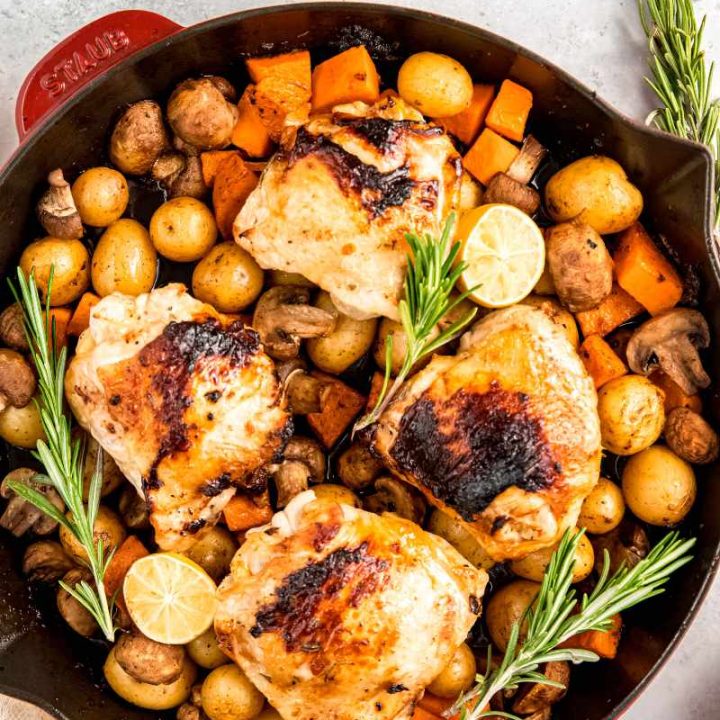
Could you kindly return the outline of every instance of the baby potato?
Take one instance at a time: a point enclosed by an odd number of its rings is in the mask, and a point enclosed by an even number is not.
[[[0,413],[0,438],[12,445],[26,449],[35,449],[38,439],[46,439],[40,420],[40,416],[35,402],[37,395],[33,400],[23,407],[19,408],[12,406],[8,407]]]
[[[203,683],[201,692],[202,708],[210,720],[251,720],[257,717],[264,707],[265,700],[263,696],[248,679],[240,668],[233,664],[227,664],[212,670]]]
[[[104,505],[100,505],[93,529],[93,537],[95,542],[102,540],[106,554],[118,547],[124,540],[126,536],[126,531],[119,516],[115,512]],[[60,526],[59,539],[67,554],[77,562],[81,564],[87,561],[87,553],[81,542],[66,527]]]
[[[392,335],[391,373],[393,377],[400,373],[407,350],[407,339],[401,323],[387,318],[382,318],[379,323],[377,335],[373,349],[373,357],[380,370],[384,372],[386,361],[386,339],[387,335]],[[426,356],[414,365],[411,372],[416,372],[430,362],[432,356]],[[439,333],[437,327],[431,332],[431,337],[436,337]]]
[[[456,698],[473,684],[477,670],[476,661],[472,651],[466,643],[462,643],[457,649],[449,663],[443,670],[431,683],[427,689],[430,693],[442,698]]]
[[[362,504],[357,495],[347,488],[341,485],[330,483],[322,483],[313,486],[312,489],[318,499],[325,500],[358,508],[362,508]]]
[[[672,526],[682,521],[693,505],[696,495],[696,481],[694,472],[690,464],[681,459],[665,446],[655,445],[630,458],[625,467],[622,476],[622,487],[625,500],[631,511],[640,519],[652,525],[663,526]]]
[[[332,374],[339,374],[345,371],[368,351],[374,339],[377,325],[377,319],[356,320],[338,311],[335,307],[328,293],[322,290],[314,302],[315,306],[332,314],[336,317],[335,327],[329,335],[309,339],[306,343],[306,348],[311,361],[319,369]]]
[[[546,208],[554,221],[561,222],[576,219],[589,225],[601,235],[619,232],[631,226],[639,217],[643,208],[643,199],[639,190],[628,179],[624,170],[616,161],[604,156],[589,156],[580,159],[563,168],[550,178],[545,189]]]
[[[535,551],[521,559],[513,560],[510,565],[513,572],[520,577],[540,583],[550,562],[551,557],[558,545]],[[578,543],[575,555],[572,582],[577,583],[587,578],[593,570],[594,562],[594,553],[592,545],[586,536],[582,535]]]
[[[222,652],[218,644],[213,626],[185,646],[190,657],[198,666],[208,669],[213,669],[230,662],[230,658]]]
[[[103,669],[106,680],[115,693],[128,702],[139,707],[152,710],[166,710],[181,705],[190,695],[191,689],[197,675],[197,669],[193,662],[185,658],[180,676],[172,683],[154,685],[136,680],[122,668],[115,657],[114,647],[107,656]]]
[[[539,308],[551,321],[562,329],[573,347],[577,349],[579,345],[579,331],[574,316],[559,303],[556,299],[549,297],[532,294],[522,300],[520,304],[524,304]]]
[[[593,534],[605,534],[616,528],[622,520],[625,512],[625,502],[620,488],[613,482],[607,478],[601,477],[596,485],[583,502],[577,524]]]
[[[534,600],[540,588],[540,584],[523,579],[519,579],[511,582],[501,588],[491,597],[487,605],[485,616],[486,622],[491,639],[496,648],[502,652],[506,650],[512,626],[515,622],[519,621],[527,608]],[[523,626],[519,636],[523,638],[526,631]]]
[[[618,455],[632,455],[641,451],[653,444],[661,434],[665,422],[664,397],[662,391],[647,378],[637,375],[626,375],[605,384],[598,393],[598,411],[600,419],[602,443],[604,448]]]
[[[105,230],[93,254],[91,273],[93,287],[98,295],[102,297],[117,292],[134,296],[150,292],[155,282],[157,274],[157,254],[146,229],[136,220],[124,218],[114,222]]]
[[[106,167],[94,167],[82,173],[73,184],[71,189],[74,201],[83,223],[95,227],[106,227],[121,217],[125,211],[129,200],[129,191],[127,182],[124,176],[116,170]]]
[[[421,52],[412,55],[405,60],[398,74],[398,91],[403,100],[416,108],[425,115],[434,118],[452,116],[468,108],[472,100],[473,88],[472,78],[461,64],[449,56],[431,52]]]
[[[475,538],[463,525],[448,514],[436,508],[431,515],[427,526],[428,531],[443,538],[471,563],[476,566],[489,570],[496,562],[491,558]]]
[[[217,235],[217,226],[212,212],[202,201],[190,197],[178,197],[167,201],[156,210],[150,221],[150,239],[160,255],[175,262],[194,262],[203,257],[215,243]]]
[[[289,272],[281,270],[268,270],[269,280],[269,285],[273,287],[281,285],[298,285],[304,287],[315,288],[315,284],[310,281],[302,275],[298,273]]]
[[[217,582],[228,573],[231,560],[238,547],[234,537],[226,528],[215,526],[201,536],[184,554],[199,565]]]
[[[192,276],[192,292],[197,299],[210,304],[220,312],[227,313],[237,313],[245,309],[257,299],[263,288],[263,272],[252,256],[233,241],[227,241],[212,247],[196,266]]]
[[[60,239],[49,236],[28,245],[22,253],[19,265],[27,278],[32,270],[41,296],[45,300],[52,265],[53,277],[51,292],[51,306],[66,305],[76,300],[88,289],[90,280],[90,259],[88,251],[80,240],[72,239]]]

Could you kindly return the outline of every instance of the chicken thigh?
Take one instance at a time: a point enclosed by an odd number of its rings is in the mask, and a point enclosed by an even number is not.
[[[329,292],[339,310],[358,319],[381,315],[398,320],[397,306],[404,280],[407,246],[404,235],[409,232],[440,234],[443,220],[455,206],[459,193],[461,173],[460,157],[442,128],[427,124],[419,113],[405,105],[399,98],[387,97],[371,108],[362,103],[336,107],[334,115],[318,116],[299,128],[272,159],[236,219],[234,229],[236,240],[263,267],[299,273]]]
[[[225,323],[213,308],[192,298],[182,285],[171,285],[136,298],[113,293],[94,307],[89,328],[82,335],[65,377],[66,396],[77,420],[114,459],[124,474],[147,499],[156,542],[163,549],[183,550],[193,543],[199,531],[213,524],[238,487],[252,489],[259,480],[252,474],[279,451],[290,429],[285,403],[272,361],[263,351],[256,333],[239,322]]]
[[[230,575],[221,583],[215,629],[221,648],[232,657],[285,720],[386,720],[411,717],[416,699],[446,665],[478,617],[487,577],[485,571],[469,564],[451,545],[407,520],[387,514],[381,516],[319,498],[310,490],[294,498],[282,513],[275,514],[271,525],[250,532],[233,560]]]
[[[557,542],[565,529],[575,525],[582,502],[599,478],[601,444],[596,392],[583,364],[563,332],[538,309],[520,305],[491,313],[463,336],[456,357],[438,356],[406,384],[375,427],[374,445],[393,472],[421,490],[429,501],[462,522],[496,561],[517,558]]]

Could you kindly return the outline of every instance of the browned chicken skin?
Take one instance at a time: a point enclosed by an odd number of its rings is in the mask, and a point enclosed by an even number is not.
[[[411,379],[381,417],[375,432],[374,444],[392,471],[421,490],[429,501],[463,522],[495,560],[517,558],[558,541],[564,529],[574,526],[583,500],[599,478],[601,450],[596,391],[580,360],[563,333],[538,309],[520,305],[490,314],[463,337],[456,357],[439,356]]]
[[[386,720],[411,717],[415,700],[446,665],[478,617],[488,575],[471,565],[449,543],[394,515],[381,516],[325,500],[315,500],[312,490],[300,495],[273,518],[272,526],[250,533],[232,562],[231,573],[220,586],[215,628],[222,649],[235,660],[285,720]]]
[[[181,550],[191,545],[203,528],[212,526],[238,487],[254,489],[255,471],[274,457],[289,431],[289,418],[272,362],[262,350],[257,333],[238,322],[225,324],[213,308],[190,297],[182,286],[172,285],[136,298],[114,294],[102,300],[93,311],[90,328],[81,337],[65,378],[66,395],[77,420],[115,460],[125,475],[147,499],[157,544],[163,549]]]

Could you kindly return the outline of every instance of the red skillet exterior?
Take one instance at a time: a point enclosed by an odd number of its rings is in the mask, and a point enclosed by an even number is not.
[[[74,170],[94,164],[104,156],[108,128],[122,105],[146,97],[165,97],[177,81],[201,73],[221,72],[239,85],[246,81],[241,57],[304,47],[312,48],[314,60],[333,53],[350,35],[371,42],[374,33],[386,40],[377,44],[380,74],[392,82],[396,59],[422,48],[445,52],[463,62],[477,79],[496,81],[509,75],[534,91],[533,132],[552,149],[560,162],[591,152],[604,152],[619,160],[642,190],[654,229],[665,236],[683,265],[694,267],[700,278],[700,303],[716,338],[720,336],[719,255],[711,236],[712,161],[703,148],[636,125],[613,110],[559,69],[511,43],[479,29],[427,13],[390,7],[347,3],[316,3],[243,12],[191,27],[130,55],[96,77],[40,122],[0,174],[0,273],[12,271],[21,247],[41,232],[33,217],[33,207],[49,170],[58,167]],[[141,720],[159,715],[131,707],[100,687],[105,646],[80,639],[49,611],[39,617],[34,606],[50,607],[54,599],[27,587],[20,573],[18,544],[5,534],[0,535],[0,692],[31,700],[60,717],[91,720]],[[720,543],[720,467],[710,467],[700,473],[700,498],[683,531],[699,537],[695,560],[681,572],[666,594],[627,616],[628,626],[618,660],[574,670],[571,692],[553,716],[562,720],[598,720],[618,717],[664,661],[694,615],[717,568]],[[705,402],[716,422],[718,402],[713,389]],[[720,367],[716,342],[707,361],[710,368]],[[3,459],[8,463],[28,462],[11,449]]]

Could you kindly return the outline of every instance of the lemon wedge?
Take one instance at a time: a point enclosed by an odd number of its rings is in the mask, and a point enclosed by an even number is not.
[[[475,288],[469,297],[479,305],[490,308],[501,308],[517,303],[530,294],[543,273],[545,261],[545,244],[542,232],[535,222],[526,214],[513,206],[504,204],[487,204],[473,209],[463,214],[459,223],[456,238],[461,244],[459,258],[468,265],[458,281],[462,289]]]
[[[152,554],[139,559],[130,568],[123,583],[123,595],[130,616],[140,631],[152,640],[168,644],[185,644],[196,638],[208,629],[212,623],[216,607],[216,585],[207,573],[197,564],[183,555],[170,552]]]

